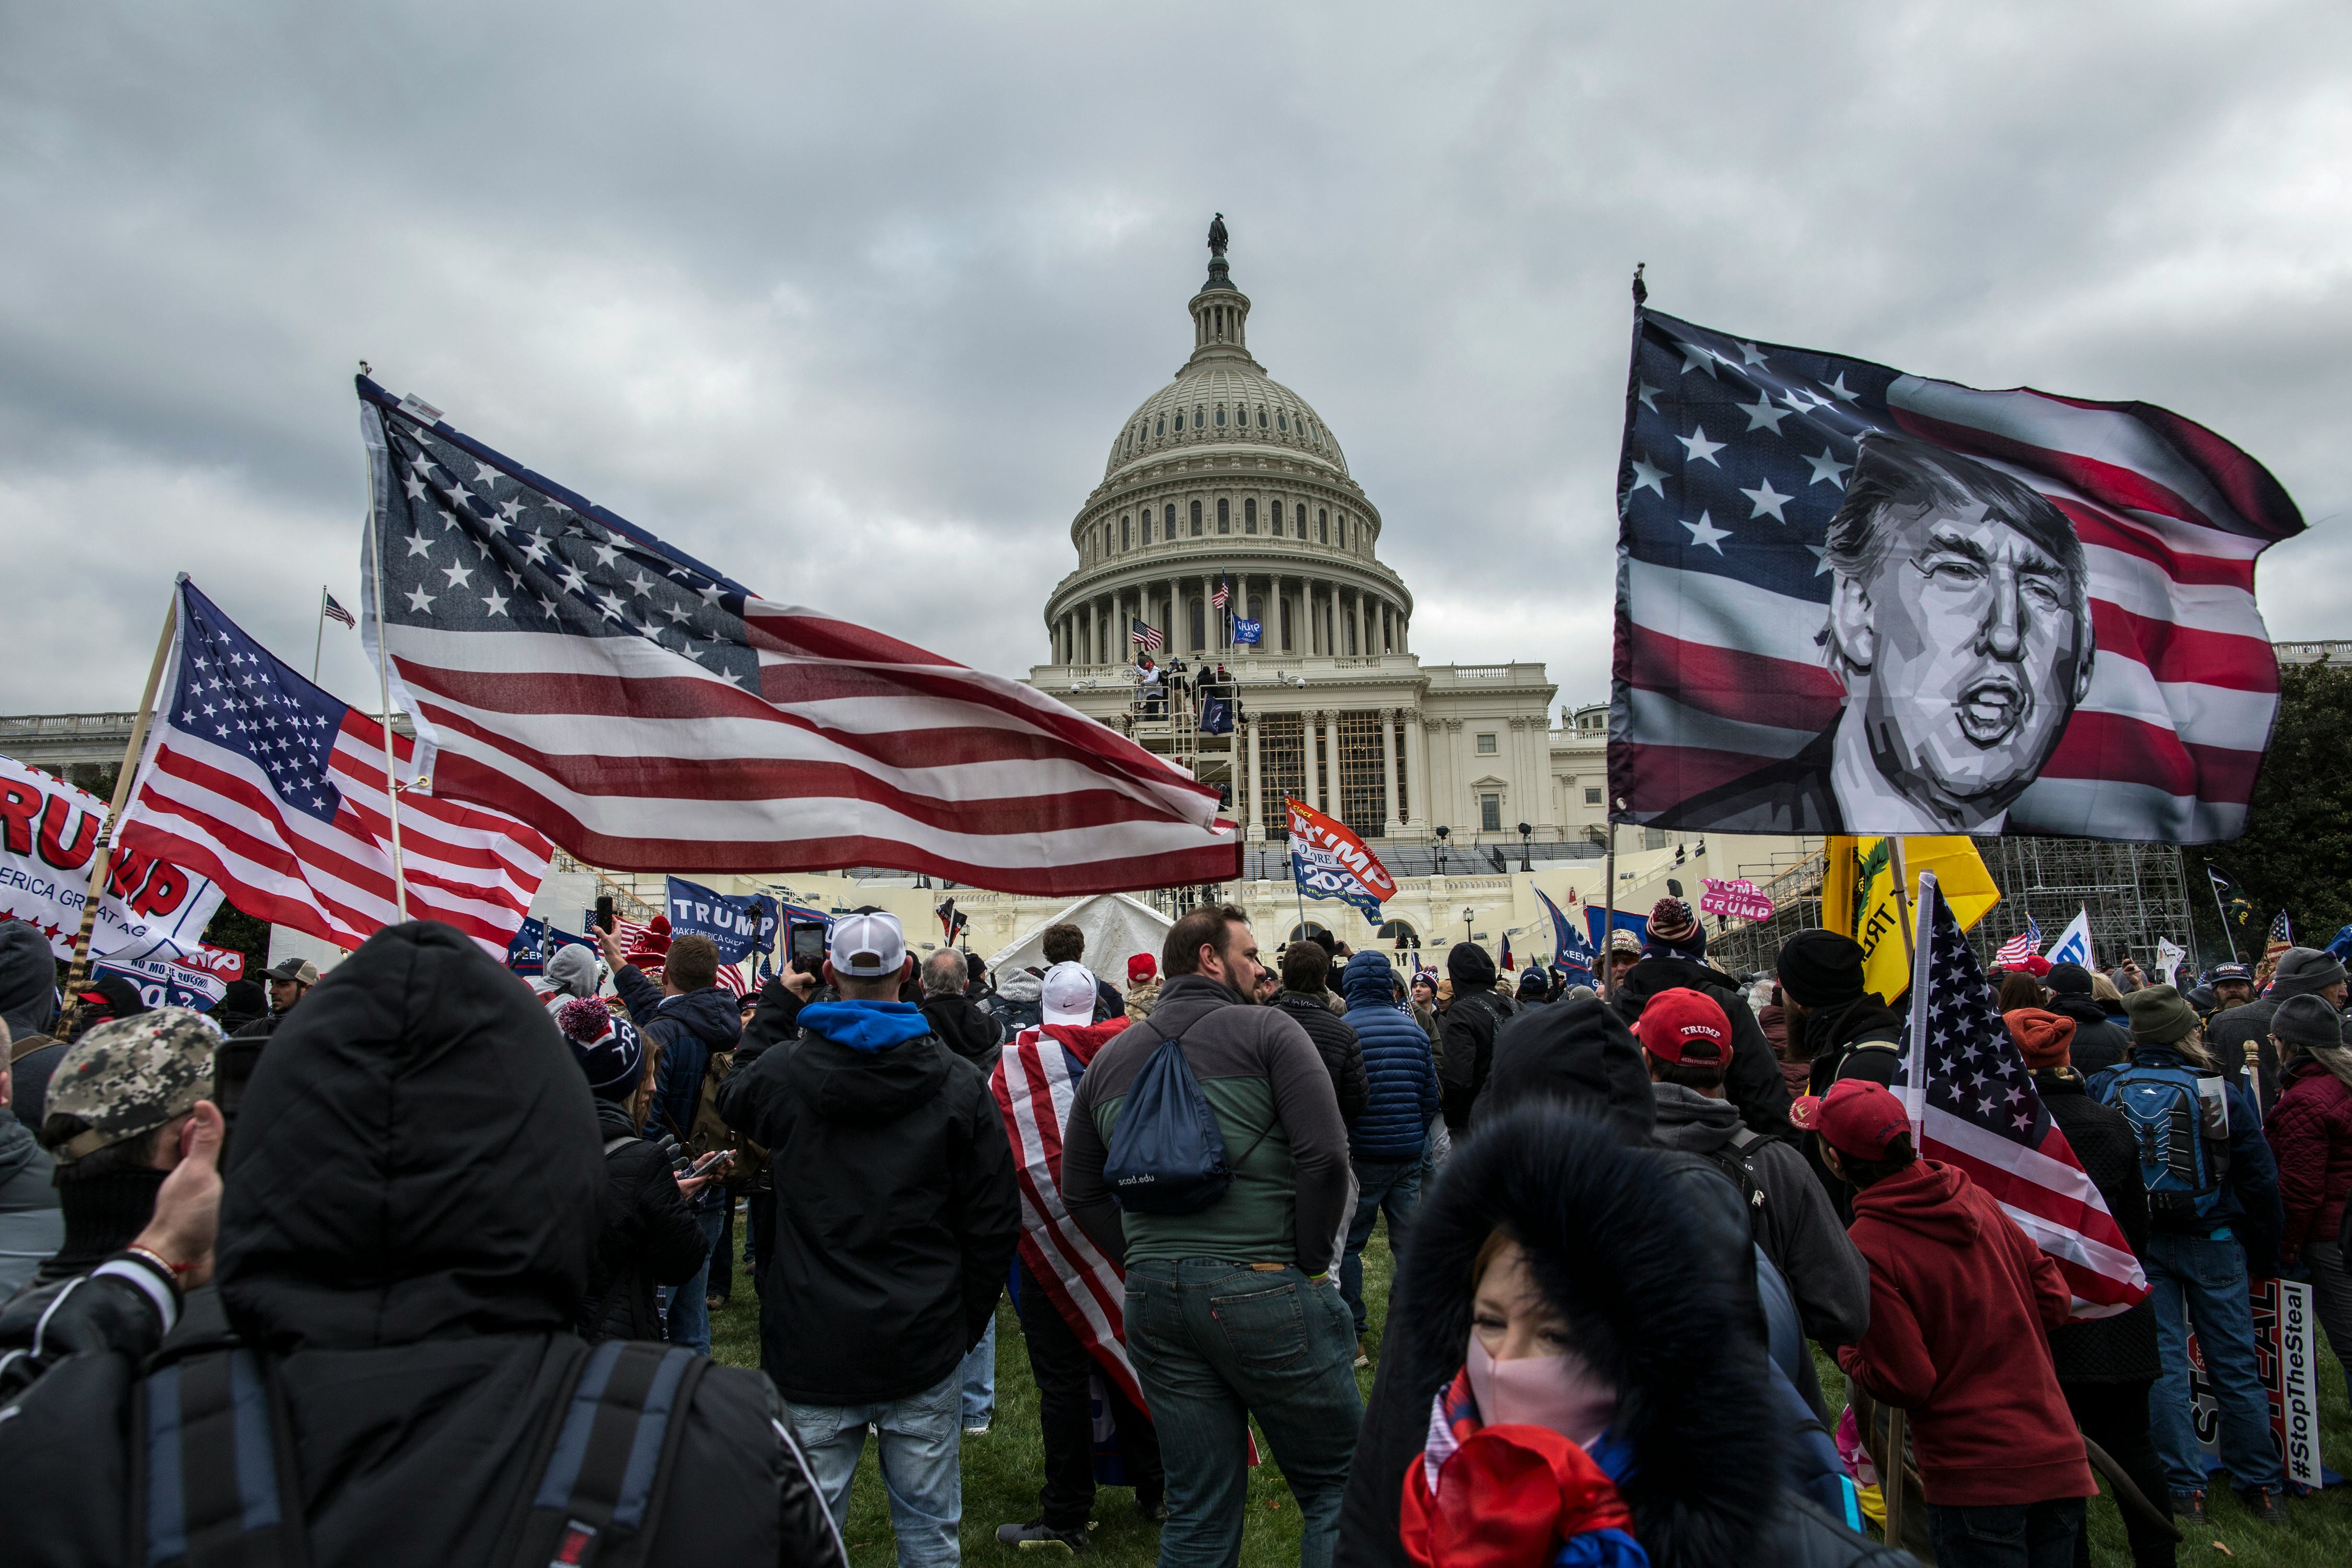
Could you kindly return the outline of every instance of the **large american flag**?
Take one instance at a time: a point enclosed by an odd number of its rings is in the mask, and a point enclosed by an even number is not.
[[[351,949],[397,919],[383,721],[342,703],[279,661],[234,624],[184,575],[179,579],[176,635],[158,689],[158,703],[121,830],[122,843],[209,876],[247,913]],[[408,918],[446,921],[503,959],[547,870],[552,849],[539,832],[498,812],[404,788],[399,817]],[[404,774],[414,768],[412,742],[394,735],[395,760]]]
[[[814,610],[775,603],[438,421],[437,412],[358,379],[371,457],[383,583],[366,559],[365,631],[382,637],[420,731],[436,747],[435,790],[522,816],[584,862],[610,868],[753,871],[873,866],[932,873],[998,891],[1075,894],[1228,879],[1239,874],[1238,828],[1217,818],[1217,791],[1047,695]]]
[[[1895,1087],[1912,1114],[1921,1155],[1958,1167],[1990,1196],[2057,1265],[2074,1292],[2076,1319],[2105,1317],[2124,1311],[2149,1294],[2145,1273],[2103,1198],[2053,1120],[1997,1008],[1994,994],[1930,874],[1923,874],[1916,918],[1924,940],[1915,954],[1910,1047]]]
[[[1097,1248],[1064,1205],[1060,1190],[1064,1131],[1083,1066],[1064,1043],[1033,1027],[1003,1047],[991,1083],[1016,1157],[1015,1175],[1022,1212],[1021,1255],[1057,1310],[1104,1372],[1139,1409],[1149,1410],[1123,1342],[1123,1272]]]
[[[2041,938],[2038,923],[2029,915],[2027,929],[1998,948],[1993,960],[1996,968],[2009,968],[2020,966],[2039,953]]]
[[[1838,721],[1843,689],[1817,645],[1835,580],[1823,558],[1826,533],[1865,431],[1898,431],[1972,458],[2046,494],[2072,523],[2087,556],[2095,653],[2089,689],[2042,773],[2008,811],[2005,831],[2185,843],[2238,837],[2277,705],[2277,668],[2254,597],[2254,563],[2264,548],[2304,529],[2294,502],[2254,458],[2200,426],[2150,404],[2091,402],[2021,389],[1985,392],[1822,352],[1746,341],[1645,310],[1639,312],[1618,488],[1621,523],[1610,792],[1629,801],[1628,819],[1661,826],[1717,826],[1684,803],[1799,753]]]
[[[1157,626],[1142,619],[1131,617],[1130,643],[1139,645],[1148,652],[1159,652],[1164,645],[1164,637]]]

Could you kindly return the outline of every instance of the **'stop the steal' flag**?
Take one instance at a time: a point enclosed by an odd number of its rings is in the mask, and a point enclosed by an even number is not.
[[[479,803],[529,820],[583,862],[613,869],[762,871],[871,866],[932,873],[1000,892],[1075,894],[1223,880],[1240,874],[1239,830],[1218,816],[1218,791],[1045,694],[816,611],[761,599],[740,584],[440,421],[438,412],[359,378],[363,436],[371,455],[375,549],[363,552],[362,632],[388,654],[402,700],[438,758],[420,757],[436,795]]]
[[[1358,909],[1377,927],[1382,921],[1381,906],[1398,890],[1393,878],[1351,828],[1296,799],[1286,799],[1290,854],[1296,883],[1305,897],[1340,900]]]
[[[1692,830],[1871,834],[2026,833],[2195,843],[2239,837],[2277,706],[2277,667],[2253,596],[2256,557],[2305,526],[2289,496],[2255,459],[2200,425],[2149,404],[2093,402],[2021,389],[1984,392],[1822,352],[1757,343],[1642,310],[1629,383],[1618,494],[1621,522],[1610,778],[1627,821]]]

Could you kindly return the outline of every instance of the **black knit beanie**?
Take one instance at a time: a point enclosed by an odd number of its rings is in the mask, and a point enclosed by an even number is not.
[[[1864,994],[1864,951],[1852,938],[1823,928],[1800,931],[1782,944],[1775,965],[1784,994],[1807,1008],[1825,1007],[1856,1000]]]

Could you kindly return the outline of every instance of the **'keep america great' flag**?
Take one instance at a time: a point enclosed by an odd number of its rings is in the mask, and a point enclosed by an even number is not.
[[[929,872],[998,891],[1074,894],[1228,879],[1239,869],[1237,828],[1217,816],[1217,791],[1047,695],[812,609],[774,602],[457,430],[416,399],[398,400],[363,376],[358,384],[380,545],[363,552],[363,629],[373,653],[379,637],[423,742],[433,794],[512,813],[590,865],[618,869],[760,871],[872,866]]]
[[[2263,549],[2304,529],[2294,502],[2255,459],[2202,426],[2150,404],[2087,402],[2024,389],[1984,392],[1818,351],[1751,342],[1640,310],[1619,479],[1620,540],[1610,775],[1625,819],[1660,826],[1789,833],[2032,833],[2200,843],[2238,837],[2277,708],[2277,666],[2254,600],[2253,566]]]

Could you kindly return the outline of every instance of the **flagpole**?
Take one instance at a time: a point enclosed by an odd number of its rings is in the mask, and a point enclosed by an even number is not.
[[[315,685],[318,679],[323,644],[323,629],[328,595],[326,587],[322,585],[317,620],[317,634],[314,639],[314,661],[311,679]]]
[[[2234,939],[2230,931],[2226,909],[2220,896],[2219,884],[2213,879],[2209,863],[2206,868],[2210,890],[2214,898],[2232,963],[2241,963],[2234,945]]]
[[[73,996],[87,977],[89,966],[89,946],[99,907],[110,870],[114,844],[143,750],[163,669],[172,647],[177,626],[179,590],[175,580],[171,605],[164,618],[150,671],[119,773],[105,830],[93,855],[90,877],[65,987],[69,1010],[74,1006]]]
[[[1607,882],[1604,907],[1604,926],[1598,960],[1600,967],[1601,995],[1605,999],[1613,994],[1613,964],[1612,954],[1613,948],[1615,898],[1615,817],[1612,813],[1607,819],[1605,874]]]
[[[1911,902],[1903,838],[1900,835],[1888,837],[1894,877],[1894,891],[1898,915],[1898,926],[1904,940],[1907,969],[1915,963],[1916,953],[1913,927],[1914,914]]]
[[[378,515],[372,477],[368,526],[370,549],[373,557],[373,587],[376,624],[381,717],[387,780],[387,801],[396,914],[399,921],[404,924],[408,918],[400,826],[400,783],[397,776],[393,721],[389,699],[388,672],[383,581],[384,570]]]
[[[1906,1031],[1906,1081],[1901,1096],[1911,1125],[1914,1152],[1921,1148],[1924,1124],[1926,1039],[1929,1011],[1925,994],[1929,979],[1928,950],[1921,945],[1908,951],[1910,979],[1909,1024]],[[1919,908],[1925,909],[1941,894],[1933,872],[1925,872],[1920,878]],[[1906,931],[1906,947],[1911,942]]]

